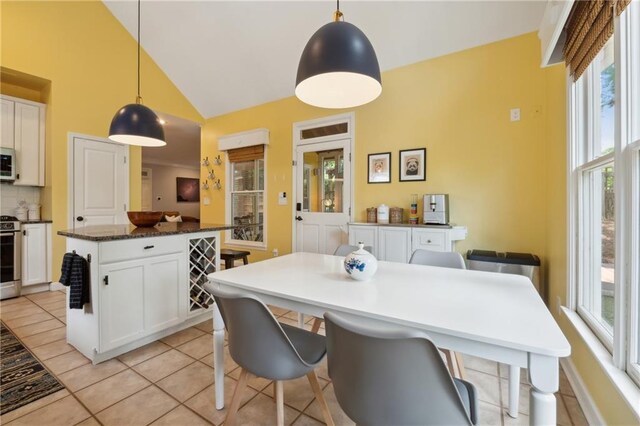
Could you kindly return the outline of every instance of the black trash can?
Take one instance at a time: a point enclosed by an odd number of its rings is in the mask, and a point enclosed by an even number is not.
[[[528,277],[532,282],[544,301],[544,290],[540,278],[540,259],[536,255],[528,253],[512,253],[514,252],[499,253],[494,251],[473,249],[467,252],[467,265],[468,269],[522,275]]]

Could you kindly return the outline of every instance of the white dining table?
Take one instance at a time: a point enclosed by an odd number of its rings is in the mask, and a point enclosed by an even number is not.
[[[532,387],[530,393],[530,425],[556,425],[556,402],[554,394],[559,387],[559,358],[570,356],[572,348],[528,278],[522,276],[379,261],[377,272],[370,281],[362,282],[350,279],[343,267],[343,257],[311,253],[299,252],[213,273],[207,276],[211,285],[229,289],[237,289],[252,293],[268,304],[318,317],[329,311],[354,315],[368,320],[426,332],[438,347],[528,369],[528,380]],[[215,393],[216,409],[224,409],[224,322],[215,304],[213,316]]]

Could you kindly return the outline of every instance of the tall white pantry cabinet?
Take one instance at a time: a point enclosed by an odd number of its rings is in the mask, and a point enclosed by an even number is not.
[[[14,149],[16,154],[16,179],[12,184],[22,186],[45,186],[45,133],[46,105],[39,103],[3,95],[0,98],[0,113],[0,147]]]

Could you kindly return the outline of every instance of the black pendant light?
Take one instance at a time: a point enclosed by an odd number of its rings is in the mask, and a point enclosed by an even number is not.
[[[143,105],[140,93],[140,9],[141,0],[138,0],[138,19],[137,40],[138,44],[137,59],[137,92],[136,103],[126,105],[119,110],[114,116],[111,123],[109,133],[109,139],[123,144],[150,147],[157,147],[166,145],[164,131],[159,118],[151,109]]]
[[[334,15],[334,21],[321,27],[309,40],[302,54],[298,67],[295,94],[301,101],[314,106],[326,108],[349,108],[365,104],[374,100],[381,94],[382,90],[380,71],[376,55],[372,45],[363,32],[355,26],[343,20],[343,15],[339,9],[339,0],[337,0],[337,9]]]

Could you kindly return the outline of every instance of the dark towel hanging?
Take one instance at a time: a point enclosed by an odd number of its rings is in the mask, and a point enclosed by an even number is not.
[[[89,262],[81,256],[75,253],[66,253],[63,259],[60,282],[65,286],[70,287],[69,292],[69,308],[74,309],[82,309],[85,303],[90,303],[90,275]]]

